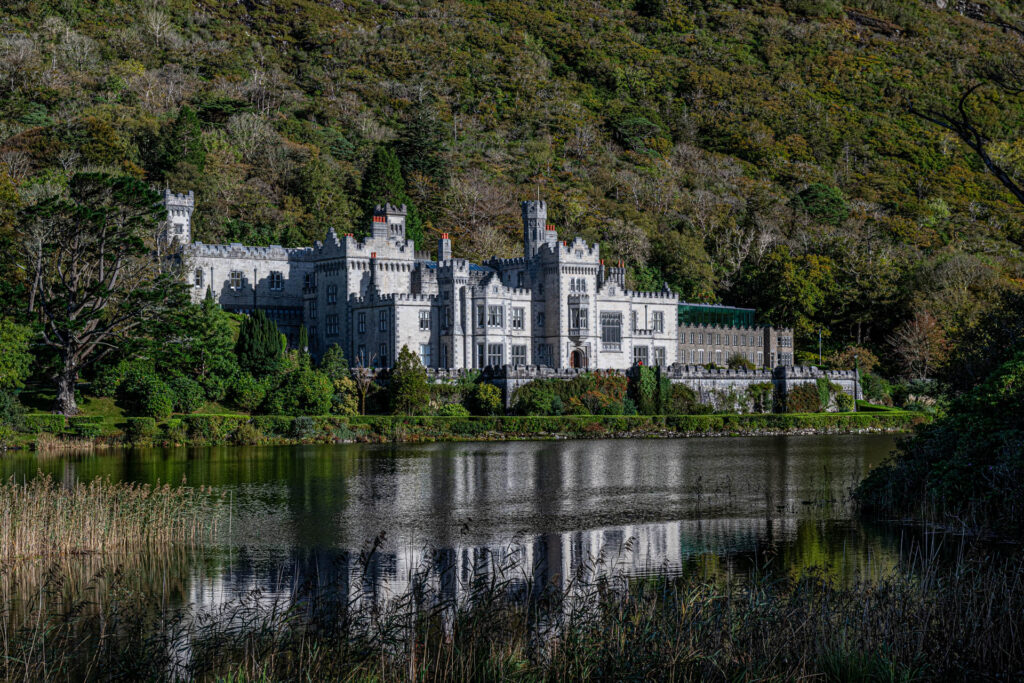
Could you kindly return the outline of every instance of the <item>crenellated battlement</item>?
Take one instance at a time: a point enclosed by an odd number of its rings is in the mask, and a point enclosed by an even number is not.
[[[195,242],[188,247],[188,254],[195,257],[211,258],[242,259],[288,261],[313,261],[314,251],[312,247],[290,248],[285,248],[279,245],[273,245],[264,247],[243,245],[239,243],[232,243],[227,245],[217,244],[205,244],[201,242]]]

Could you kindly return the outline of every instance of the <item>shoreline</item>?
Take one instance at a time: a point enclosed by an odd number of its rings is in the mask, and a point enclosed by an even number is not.
[[[94,420],[80,423],[76,433],[75,417],[61,434],[39,430],[34,434],[24,434],[15,446],[57,456],[110,448],[141,446],[171,447],[285,445],[365,443],[407,443],[589,440],[594,439],[656,439],[710,437],[797,436],[848,434],[908,434],[918,425],[931,421],[931,416],[919,413],[896,412],[854,413],[641,416],[564,416],[550,417],[504,416],[445,417],[433,416],[330,416],[308,417],[216,415],[184,415],[159,423],[151,418],[131,418],[117,423]],[[52,416],[45,416],[52,426]]]

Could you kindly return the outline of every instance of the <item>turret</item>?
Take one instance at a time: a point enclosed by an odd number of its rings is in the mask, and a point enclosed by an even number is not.
[[[535,256],[540,246],[545,243],[548,239],[546,202],[538,199],[521,202],[522,214],[524,246],[524,256],[529,259]]]
[[[193,190],[185,194],[176,194],[165,188],[163,199],[167,213],[167,225],[164,237],[168,244],[177,241],[180,245],[190,244],[192,240],[191,231],[191,219],[195,206],[195,200]]]
[[[406,238],[406,223],[407,209],[406,205],[397,206],[388,203],[375,206],[373,218],[373,238],[391,239],[404,242]]]

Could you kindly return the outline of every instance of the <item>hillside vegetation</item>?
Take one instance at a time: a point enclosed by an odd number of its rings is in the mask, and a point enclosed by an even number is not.
[[[795,325],[805,345],[822,329],[827,352],[855,343],[872,349],[896,370],[892,334],[914,321],[941,361],[943,341],[973,324],[995,291],[1020,284],[1023,207],[954,134],[911,113],[911,109],[953,109],[961,93],[1023,52],[1017,36],[992,23],[918,0],[785,1],[471,2],[260,0],[234,3],[194,0],[7,0],[0,8],[0,220],[7,240],[21,208],[62,190],[73,172],[92,169],[128,173],[154,185],[196,192],[195,239],[304,246],[328,230],[362,232],[368,207],[385,199],[412,205],[411,232],[429,249],[439,231],[454,233],[455,254],[475,258],[518,251],[518,200],[542,195],[561,234],[601,241],[605,258],[625,260],[636,287],[657,289],[665,280],[685,298],[758,306],[769,323]],[[1024,166],[1022,99],[996,87],[983,87],[967,103],[992,140],[989,150],[1015,179]],[[21,318],[26,294],[21,271],[10,266],[5,251],[3,314]]]

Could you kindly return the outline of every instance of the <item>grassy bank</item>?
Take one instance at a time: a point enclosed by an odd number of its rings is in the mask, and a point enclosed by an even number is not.
[[[5,639],[0,674],[4,679],[109,678],[137,680],[453,680],[767,680],[880,681],[1010,679],[1020,675],[1024,652],[1019,616],[1024,608],[1024,573],[1019,563],[960,561],[951,567],[932,563],[843,588],[812,572],[794,579],[759,575],[738,580],[695,575],[676,579],[631,579],[614,573],[599,560],[584,564],[575,575],[537,586],[530,567],[484,562],[477,576],[438,575],[430,565],[419,569],[407,593],[387,598],[375,592],[366,578],[374,563],[372,551],[332,579],[319,574],[284,597],[253,592],[203,614],[195,607],[157,612],[153,597],[122,590],[97,612],[50,615]]]
[[[925,414],[902,411],[873,413],[753,414],[629,416],[557,416],[553,417],[499,416],[446,417],[438,416],[326,416],[306,417],[203,414],[182,415],[160,423],[150,418],[128,418],[120,420],[99,417],[65,418],[58,415],[31,415],[26,418],[31,434],[24,439],[32,442],[42,434],[58,434],[67,439],[91,439],[100,444],[243,444],[354,441],[377,442],[415,442],[432,441],[642,437],[657,438],[689,436],[856,432],[867,431],[906,431],[931,419]]]

